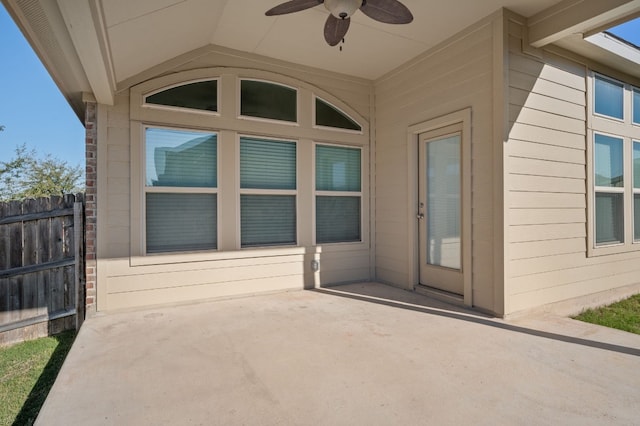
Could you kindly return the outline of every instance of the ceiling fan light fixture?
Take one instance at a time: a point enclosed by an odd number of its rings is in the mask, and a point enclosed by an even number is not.
[[[362,4],[362,0],[325,0],[324,2],[325,6],[333,16],[339,19],[348,19],[359,9]]]

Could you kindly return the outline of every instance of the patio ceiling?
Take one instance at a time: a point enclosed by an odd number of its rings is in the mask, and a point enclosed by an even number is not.
[[[407,25],[393,25],[378,23],[358,11],[354,16],[342,51],[325,43],[322,28],[329,12],[322,5],[297,13],[275,17],[265,17],[265,11],[283,0],[140,0],[133,2],[129,0],[110,0],[101,2],[107,36],[112,55],[116,81],[122,81],[148,68],[178,55],[208,44],[213,44],[309,66],[369,79],[375,79],[503,6],[527,17],[554,4],[558,0],[491,0],[477,1],[459,0],[447,1],[403,0],[415,16],[414,22]],[[162,49],[149,48],[162,45]]]
[[[263,13],[284,0],[1,0],[27,37],[60,88],[81,117],[83,109],[81,93],[92,93],[100,103],[112,104],[114,93],[145,79],[144,71],[183,55],[186,60],[213,45],[251,53],[360,78],[374,80],[503,7],[530,19],[533,37],[532,44],[538,47],[640,11],[640,0],[465,0],[401,0],[414,14],[414,21],[407,25],[379,24],[358,11],[354,16],[342,50],[326,45],[322,28],[329,12],[322,5],[297,13],[269,18]]]

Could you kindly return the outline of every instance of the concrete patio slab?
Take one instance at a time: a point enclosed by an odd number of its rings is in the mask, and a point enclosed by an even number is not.
[[[638,424],[640,417],[640,336],[553,316],[522,317],[511,321],[498,320],[422,296],[375,283],[361,283],[327,289],[276,294],[98,316],[85,322],[36,423],[40,425],[357,425],[561,424],[566,425]]]

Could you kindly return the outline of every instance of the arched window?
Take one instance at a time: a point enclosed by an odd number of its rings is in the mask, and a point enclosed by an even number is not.
[[[218,112],[218,80],[211,80],[201,81],[184,84],[155,92],[145,96],[144,101],[145,105],[152,105],[173,107],[214,112]]]
[[[328,102],[318,97],[315,97],[315,122],[316,126],[335,128],[357,131],[362,131],[362,127],[354,120],[346,114]]]

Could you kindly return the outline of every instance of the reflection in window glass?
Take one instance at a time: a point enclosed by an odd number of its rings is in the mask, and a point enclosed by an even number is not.
[[[217,80],[205,81],[187,84],[172,88],[150,95],[145,98],[145,103],[152,104],[192,109],[210,111],[214,112],[218,110],[217,99],[218,99],[217,88]]]
[[[599,134],[595,134],[595,151],[594,155],[595,165],[595,185],[602,187],[624,187],[623,175],[624,171],[623,162],[623,139]]]
[[[215,188],[217,184],[217,134],[157,128],[147,128],[145,132],[146,164],[146,186],[185,187],[204,187]]]
[[[332,146],[316,145],[316,190],[321,191],[361,191],[361,150],[356,148],[352,148]]]
[[[241,80],[241,115],[246,116],[277,120],[292,122],[297,122],[297,90],[277,84],[260,81],[248,80]]]
[[[345,114],[343,113],[333,106],[319,98],[316,98],[315,103],[316,125],[321,126],[352,130],[360,131],[362,130],[361,126]]]
[[[623,119],[623,98],[624,86],[620,83],[609,80],[599,76],[595,76],[595,111],[596,113],[619,119]]]

